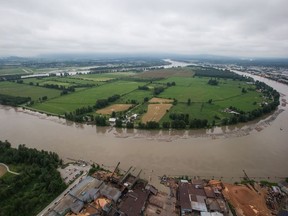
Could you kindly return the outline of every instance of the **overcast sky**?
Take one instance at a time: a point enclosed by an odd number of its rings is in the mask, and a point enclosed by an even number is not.
[[[0,56],[16,55],[21,56],[30,56],[42,54],[63,53],[163,53],[186,54],[208,54],[232,56],[247,56],[288,57],[288,0],[282,0],[141,0],[0,0]]]

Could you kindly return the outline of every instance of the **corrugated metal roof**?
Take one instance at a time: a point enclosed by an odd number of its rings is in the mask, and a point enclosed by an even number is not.
[[[198,211],[203,212],[207,212],[208,211],[205,203],[197,202],[192,201],[191,204],[192,205],[192,209]]]

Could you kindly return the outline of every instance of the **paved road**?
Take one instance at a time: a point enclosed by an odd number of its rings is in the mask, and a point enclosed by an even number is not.
[[[20,173],[15,172],[11,171],[7,165],[3,163],[0,163],[0,165],[4,166],[7,170],[8,172],[16,175],[20,175]]]

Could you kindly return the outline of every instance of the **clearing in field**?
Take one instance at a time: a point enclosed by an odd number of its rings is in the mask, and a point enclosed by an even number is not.
[[[150,98],[149,103],[173,103],[173,100],[164,98],[155,98],[155,97],[151,99]]]
[[[243,185],[237,185],[225,184],[225,189],[223,193],[223,194],[227,200],[228,199],[235,208],[237,215],[245,216],[247,215],[251,216],[262,215],[271,215],[271,211],[267,208],[266,204],[265,197],[266,192],[262,188],[259,194],[251,188],[251,189]]]
[[[7,171],[6,167],[0,164],[0,177],[2,177]]]
[[[107,107],[96,111],[96,113],[106,115],[111,115],[113,111],[115,112],[119,112],[128,110],[132,105],[133,104],[114,104],[112,105],[111,105]]]
[[[142,118],[142,122],[145,123],[149,121],[152,121],[159,122],[161,119],[172,106],[172,104],[149,104],[148,107],[148,111],[144,115]]]

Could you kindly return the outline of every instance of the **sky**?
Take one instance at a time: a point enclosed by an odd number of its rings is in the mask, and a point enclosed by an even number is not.
[[[193,55],[206,54],[228,56],[255,57],[288,57],[288,0],[282,0],[45,0],[0,0],[0,56],[35,56],[43,54],[84,53],[127,53],[176,54]]]

